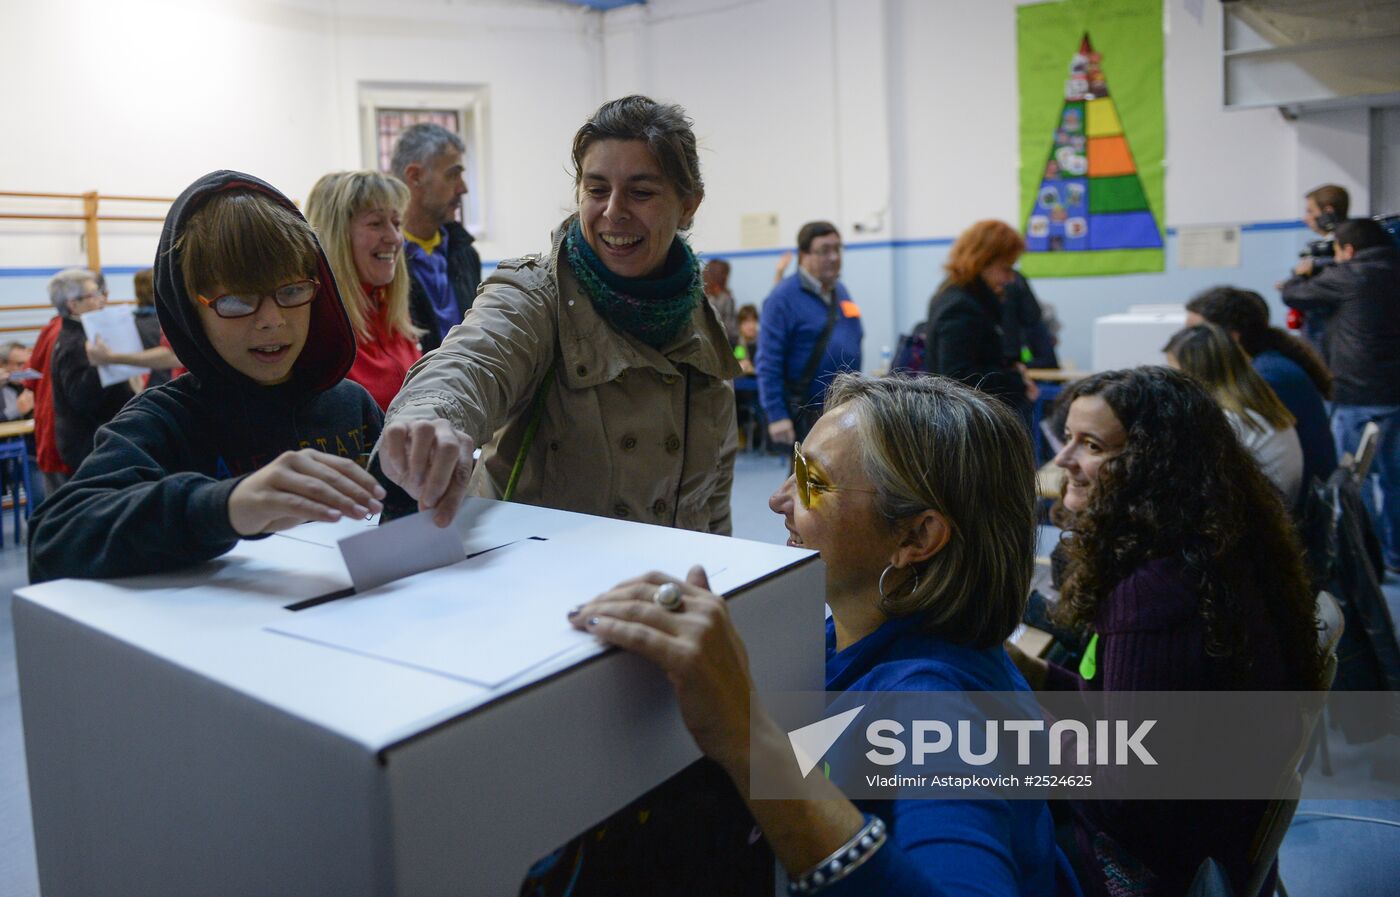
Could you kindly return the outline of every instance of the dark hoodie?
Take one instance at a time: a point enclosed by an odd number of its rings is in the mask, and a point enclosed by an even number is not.
[[[156,572],[207,561],[231,549],[240,538],[229,523],[228,498],[241,479],[287,451],[310,448],[355,459],[373,448],[383,423],[380,408],[360,385],[343,379],[355,359],[355,340],[324,254],[317,251],[321,291],[313,302],[306,343],[286,384],[263,386],[234,370],[211,346],[184,282],[180,254],[174,247],[190,216],[213,194],[228,189],[258,190],[297,212],[287,197],[256,177],[221,170],[199,179],[176,200],[165,221],[155,262],[156,305],[162,329],[189,373],[138,396],[96,434],[94,449],[68,483],[40,505],[30,523],[29,570],[32,583],[63,577],[104,578]]]

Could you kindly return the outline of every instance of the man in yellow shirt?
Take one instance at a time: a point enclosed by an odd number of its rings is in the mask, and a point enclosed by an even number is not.
[[[392,172],[409,187],[410,199],[404,218],[405,254],[411,278],[410,311],[413,325],[424,332],[419,342],[424,353],[436,348],[451,328],[460,322],[471,305],[482,278],[480,258],[473,245],[473,236],[458,222],[462,198],[468,191],[464,176],[465,145],[460,136],[434,123],[420,123],[407,128],[400,136],[392,156]]]

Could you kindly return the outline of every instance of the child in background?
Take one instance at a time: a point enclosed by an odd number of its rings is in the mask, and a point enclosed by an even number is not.
[[[734,348],[734,353],[745,375],[753,376],[755,372],[754,362],[757,353],[759,321],[758,308],[752,304],[746,304],[737,311],[737,323],[739,339]]]
[[[30,575],[33,583],[61,577],[102,578],[155,572],[217,558],[243,538],[275,532],[311,520],[331,521],[378,512],[386,492],[356,461],[374,446],[383,420],[379,408],[362,386],[343,379],[354,360],[354,337],[327,262],[312,231],[290,200],[261,180],[238,172],[220,171],[201,178],[184,191],[166,218],[156,259],[156,301],[167,338],[192,374],[140,395],[97,433],[94,450],[65,486],[47,500],[31,520]]]

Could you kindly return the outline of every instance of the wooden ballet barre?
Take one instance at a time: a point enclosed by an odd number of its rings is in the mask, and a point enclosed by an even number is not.
[[[0,305],[0,313],[19,311],[53,311],[53,306],[47,302],[42,304],[26,304]],[[108,299],[107,305],[125,305],[134,304],[134,299]]]
[[[41,213],[14,213],[0,212],[0,219],[43,220],[65,220],[86,221],[90,220],[88,216],[80,214]],[[145,222],[161,222],[165,221],[165,216],[135,216],[99,214],[94,217],[100,221]]]
[[[105,200],[129,202],[153,202],[169,204],[174,202],[174,198],[164,197],[152,197],[95,193],[87,194],[49,193],[14,191],[0,191],[0,197],[46,199],[83,200],[92,196],[100,200]]]
[[[101,194],[96,191],[80,193],[66,193],[19,191],[0,191],[0,198],[79,201],[83,203],[83,214],[42,213],[0,212],[0,220],[80,221],[84,223],[84,240],[88,261],[87,267],[94,272],[101,272],[98,222],[162,223],[166,216],[136,215],[117,215],[99,214],[98,207],[101,200],[121,202],[140,202],[170,204],[174,202],[172,198],[116,194]]]

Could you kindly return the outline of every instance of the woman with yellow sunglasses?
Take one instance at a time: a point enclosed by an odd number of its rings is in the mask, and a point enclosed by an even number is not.
[[[934,691],[1027,692],[1029,688],[1001,647],[1022,615],[1033,563],[1035,497],[1031,451],[1024,426],[1007,405],[943,377],[878,379],[846,373],[833,382],[824,413],[795,453],[794,472],[769,501],[790,532],[789,544],[819,551],[826,566],[827,692]],[[648,659],[668,673],[685,721],[700,748],[728,774],[790,878],[790,894],[1006,894],[1066,895],[1080,892],[1066,859],[1055,845],[1048,807],[1036,799],[851,801],[830,781],[814,773],[816,799],[749,800],[750,772],[792,763],[788,736],[756,705],[751,729],[752,690],[743,643],[731,623],[723,599],[709,592],[704,571],[695,567],[684,584],[655,574],[623,584],[570,614],[575,626]],[[637,857],[637,864],[677,863],[674,858]]]

